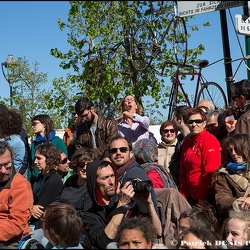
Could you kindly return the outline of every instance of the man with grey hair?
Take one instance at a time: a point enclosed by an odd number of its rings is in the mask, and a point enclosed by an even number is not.
[[[28,234],[31,230],[29,227],[28,222],[30,218],[32,206],[33,206],[33,195],[30,183],[19,173],[17,173],[13,164],[13,160],[15,156],[13,150],[6,141],[0,141],[0,195],[1,199],[0,208],[0,243],[7,247],[17,248],[19,242],[23,235]]]

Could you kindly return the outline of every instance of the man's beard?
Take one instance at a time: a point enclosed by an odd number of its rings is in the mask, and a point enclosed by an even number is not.
[[[85,121],[90,129],[90,127],[91,127],[95,117],[91,111],[90,112],[91,116],[90,120],[87,121],[86,119]]]
[[[113,197],[116,192],[115,188],[114,190],[110,191],[112,190],[106,191],[106,196],[107,196],[111,198]]]

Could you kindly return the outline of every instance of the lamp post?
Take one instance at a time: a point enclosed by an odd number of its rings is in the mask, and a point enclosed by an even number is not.
[[[11,108],[13,106],[13,102],[12,97],[13,93],[12,91],[14,79],[13,77],[14,73],[14,68],[16,67],[17,63],[13,57],[13,55],[11,54],[9,54],[8,57],[5,62],[1,63],[2,71],[4,77],[9,84],[10,90],[10,104]],[[4,68],[6,68],[6,72],[5,74]]]

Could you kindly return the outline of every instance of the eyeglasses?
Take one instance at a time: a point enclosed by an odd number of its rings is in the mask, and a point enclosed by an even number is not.
[[[87,114],[80,115],[78,116],[82,119],[87,117],[90,111],[89,109]]]
[[[119,149],[121,153],[125,153],[126,152],[130,149],[126,147],[121,147],[119,148],[112,148],[108,151],[112,154],[113,154],[117,153],[118,149]]]
[[[38,124],[42,122],[32,122],[32,126],[36,126]]]
[[[85,162],[79,162],[77,166],[78,168],[82,169],[87,166],[87,164],[90,162],[83,163]]]
[[[9,170],[12,164],[12,161],[9,161],[9,162],[1,164],[0,165],[0,172],[2,169],[3,166],[7,171],[8,168]]]
[[[171,132],[169,133],[174,133],[176,131],[173,129],[164,129],[163,132],[166,133]]]
[[[190,120],[186,121],[189,123],[187,124],[193,124],[194,123],[199,124],[203,122],[203,120],[201,119],[197,119],[195,120]]]
[[[236,96],[232,96],[232,100],[235,101],[235,99],[241,97],[238,95],[234,95]]]
[[[61,164],[66,164],[68,160],[67,156],[66,159],[65,157],[62,161],[61,159]]]

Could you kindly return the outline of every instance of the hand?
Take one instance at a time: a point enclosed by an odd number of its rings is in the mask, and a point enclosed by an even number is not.
[[[134,196],[135,194],[134,189],[130,181],[128,181],[123,185],[122,189],[120,183],[118,183],[117,190],[118,200],[119,198],[118,207],[129,203]]]
[[[135,199],[136,199],[144,203],[144,204],[148,204],[152,202],[152,200],[151,193],[149,192],[142,192],[144,193],[135,194]]]
[[[235,130],[235,126],[237,122],[237,120],[234,120],[233,123],[229,124],[231,123],[227,123],[229,122],[225,119],[225,126],[228,133],[229,133]]]
[[[135,198],[140,201],[144,203],[146,205],[152,202],[151,192],[142,192],[138,194],[136,192],[135,194]],[[139,182],[142,181],[141,179],[137,178],[136,180]]]
[[[38,219],[42,217],[44,213],[44,207],[40,205],[33,205],[33,207],[31,211],[31,215],[35,218]]]
[[[244,198],[245,197],[241,197],[236,200],[244,202],[241,204],[241,209],[244,210],[248,210],[250,207],[250,197]]]
[[[133,117],[133,115],[134,111],[133,113],[130,109],[130,111],[123,111],[123,113],[122,113],[124,118],[128,118],[132,119]]]
[[[123,119],[123,115],[120,116],[114,119],[118,122],[119,122]]]

